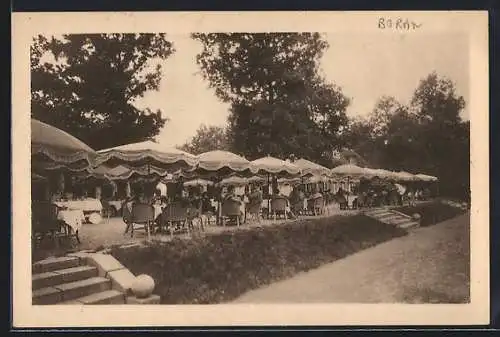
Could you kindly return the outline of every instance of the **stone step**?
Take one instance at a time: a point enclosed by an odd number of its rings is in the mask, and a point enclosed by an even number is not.
[[[366,212],[369,213],[375,214],[382,213],[390,211],[391,210],[383,208],[381,209],[367,209]]]
[[[399,218],[392,220],[392,223],[397,225],[402,224],[408,222],[415,222],[412,219],[403,217],[399,217]]]
[[[109,279],[102,277],[92,277],[87,279],[61,284],[50,287],[41,288],[34,291],[32,297],[33,304],[56,304],[64,301],[68,301],[95,293],[105,291],[111,289],[111,282]]]
[[[369,216],[376,218],[387,216],[389,216],[395,214],[387,211],[383,212],[375,213],[365,213]]]
[[[72,282],[85,279],[92,277],[97,276],[97,268],[90,266],[78,266],[64,269],[56,270],[49,272],[34,274],[32,278],[32,289],[36,290],[41,288],[55,286],[64,283]]]
[[[400,224],[399,224],[396,226],[402,229],[408,229],[412,228],[419,227],[419,224],[416,222],[410,220],[410,221]]]
[[[76,257],[70,257],[64,256],[66,257],[56,257],[50,258],[34,263],[33,266],[32,273],[35,274],[49,272],[56,270],[65,269],[73,267],[76,267],[80,265],[79,259]]]
[[[389,213],[389,214],[381,216],[377,216],[376,218],[380,220],[389,221],[393,219],[397,219],[401,218],[401,216],[393,213]]]
[[[62,302],[61,304],[71,305],[94,304],[125,304],[126,302],[125,295],[117,290],[107,290],[101,292],[78,298],[73,300]]]

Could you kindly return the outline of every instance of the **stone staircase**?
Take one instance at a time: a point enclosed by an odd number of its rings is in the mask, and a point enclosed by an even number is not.
[[[124,292],[112,288],[112,280],[108,278],[99,276],[98,267],[87,264],[84,260],[77,257],[68,256],[60,257],[50,258],[34,263],[32,271],[32,304],[37,305],[64,304],[126,304],[126,298]]]
[[[419,222],[411,218],[412,217],[394,210],[383,208],[379,209],[369,210],[364,212],[365,215],[372,218],[384,223],[394,225],[397,227],[404,229],[410,229],[414,228],[419,227]]]

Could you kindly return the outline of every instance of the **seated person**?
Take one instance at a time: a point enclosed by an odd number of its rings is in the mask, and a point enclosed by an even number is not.
[[[236,195],[234,186],[229,186],[227,190],[227,193],[224,195],[223,200],[232,200],[237,201],[241,203],[242,202],[241,198],[237,195]]]
[[[323,197],[322,192],[321,194],[318,188],[316,188],[314,192],[311,196],[311,199],[314,199],[312,200],[316,199],[321,198]]]
[[[282,198],[286,199],[286,209],[285,211],[290,219],[295,219],[296,217],[296,215],[292,212],[290,202],[287,196],[286,196],[277,188],[275,188],[273,192],[273,197],[271,198]]]
[[[237,194],[236,196],[234,185],[233,187],[232,185],[228,187],[227,192],[224,197],[222,201],[226,201],[230,200],[235,201],[241,204],[243,204],[243,202],[239,196]],[[243,222],[244,216],[244,215],[243,211],[240,211],[240,222]]]
[[[202,193],[201,202],[202,213],[215,213],[215,207],[212,206],[212,203],[210,198],[207,192]]]
[[[262,204],[263,198],[263,194],[261,190],[261,189],[256,186],[252,186],[251,189],[251,191],[248,196],[248,203],[252,205],[258,205]]]

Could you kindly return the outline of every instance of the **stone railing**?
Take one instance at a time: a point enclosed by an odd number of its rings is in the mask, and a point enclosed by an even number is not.
[[[152,277],[145,275],[134,276],[130,271],[111,255],[103,252],[81,251],[67,255],[77,257],[85,264],[97,267],[99,277],[106,277],[111,280],[112,288],[125,294],[126,300],[126,304],[160,304],[160,296],[153,294],[155,283]]]

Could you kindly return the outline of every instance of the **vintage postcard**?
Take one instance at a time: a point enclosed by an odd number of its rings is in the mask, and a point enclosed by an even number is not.
[[[13,262],[13,326],[18,327],[109,327],[369,325],[464,325],[489,323],[489,282],[488,17],[486,11],[436,12],[154,12],[14,13],[12,26]]]

